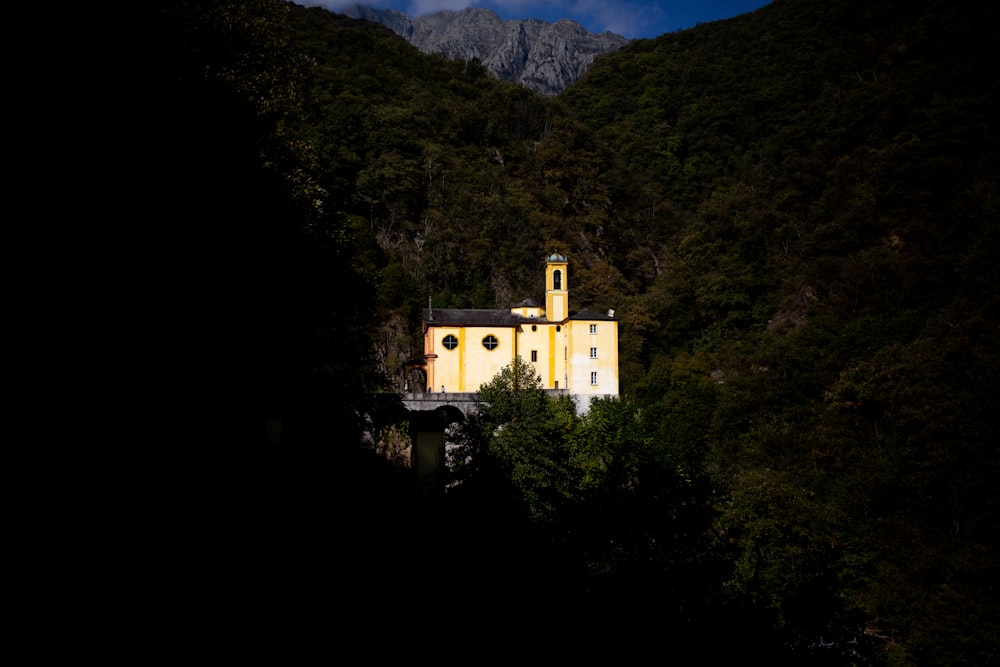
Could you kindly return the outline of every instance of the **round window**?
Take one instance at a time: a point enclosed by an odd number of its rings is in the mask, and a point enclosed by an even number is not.
[[[499,345],[498,339],[492,335],[488,335],[483,339],[482,343],[485,348],[492,351],[494,349]]]
[[[458,345],[458,340],[455,336],[451,335],[447,335],[443,340],[443,346],[449,350],[455,349]]]

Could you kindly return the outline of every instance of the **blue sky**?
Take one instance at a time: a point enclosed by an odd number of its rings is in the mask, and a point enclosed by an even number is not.
[[[468,7],[480,7],[491,9],[504,19],[521,19],[534,18],[552,22],[561,18],[572,18],[593,33],[611,31],[629,38],[649,38],[691,27],[698,23],[727,18],[752,11],[767,4],[771,0],[622,0],[618,1],[600,0],[372,0],[367,2],[355,0],[297,0],[300,4],[324,6],[334,11],[347,5],[362,4],[381,9],[394,9],[412,17],[444,10],[456,11]]]

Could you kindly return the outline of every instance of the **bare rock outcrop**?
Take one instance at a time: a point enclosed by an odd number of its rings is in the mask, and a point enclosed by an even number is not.
[[[493,75],[502,80],[520,84],[546,95],[555,95],[582,76],[597,58],[619,48],[629,41],[625,37],[609,32],[593,34],[574,21],[565,18],[552,23],[534,19],[520,20],[504,20],[491,10],[470,8],[459,11],[443,11],[411,19],[398,11],[374,9],[363,5],[354,5],[338,11],[348,16],[382,24],[426,53],[439,53],[451,58],[466,60],[478,59]]]

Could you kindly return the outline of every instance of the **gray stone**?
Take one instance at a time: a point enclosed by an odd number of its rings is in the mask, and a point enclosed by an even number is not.
[[[563,19],[550,23],[534,19],[520,20],[504,20],[491,10],[470,8],[459,11],[442,11],[412,19],[397,11],[376,9],[360,5],[352,5],[338,11],[344,15],[384,25],[425,53],[439,53],[451,58],[468,61],[477,58],[491,74],[501,80],[520,84],[546,95],[555,95],[582,76],[598,57],[618,49],[629,41],[625,37],[609,32],[593,34],[574,21]]]

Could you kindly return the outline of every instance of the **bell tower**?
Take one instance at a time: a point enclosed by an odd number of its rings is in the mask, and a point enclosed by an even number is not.
[[[546,265],[546,285],[545,306],[547,319],[551,322],[560,322],[568,317],[568,289],[567,258],[560,254],[554,253],[548,257]]]

